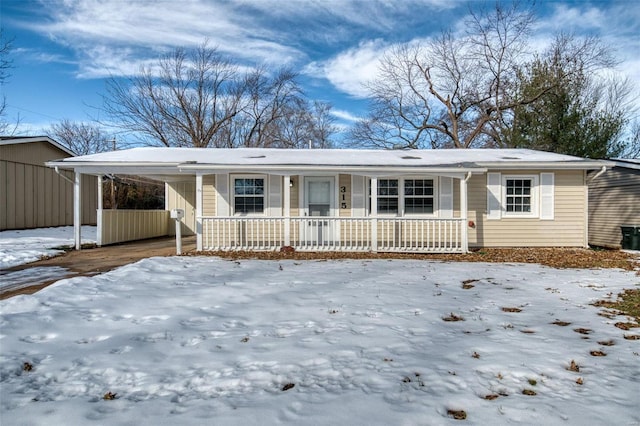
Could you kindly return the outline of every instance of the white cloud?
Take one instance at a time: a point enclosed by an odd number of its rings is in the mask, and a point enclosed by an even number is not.
[[[198,0],[190,1],[162,1],[151,7],[150,2],[130,1],[68,0],[49,0],[42,3],[50,15],[49,21],[23,24],[31,29],[44,34],[75,51],[79,65],[78,76],[87,78],[100,77],[117,71],[127,75],[136,71],[149,60],[157,57],[158,53],[179,46],[197,46],[208,40],[210,46],[215,47],[221,52],[244,62],[286,64],[295,61],[305,55],[297,49],[273,40],[278,39],[270,29],[254,25],[252,17],[239,14],[229,3]]]
[[[359,43],[357,47],[346,50],[326,61],[320,62],[313,62],[307,66],[304,72],[315,77],[322,77],[327,79],[338,89],[352,96],[359,98],[365,98],[367,95],[365,84],[374,79],[378,71],[379,61],[390,46],[390,45],[381,40],[372,40]]]
[[[451,9],[457,7],[456,2],[449,0],[405,0],[401,1],[389,0],[251,0],[235,0],[234,5],[243,5],[267,15],[272,19],[282,19],[301,20],[311,22],[311,20],[328,20],[366,28],[382,28],[390,30],[404,26],[405,20],[396,17],[420,11]]]
[[[538,47],[545,41],[549,41],[554,34],[560,31],[578,36],[595,36],[612,49],[615,56],[620,63],[616,70],[616,74],[628,77],[635,87],[636,103],[640,102],[638,96],[640,92],[640,43],[640,7],[631,7],[628,1],[614,2],[607,3],[596,3],[596,5],[582,5],[578,3],[574,6],[563,4],[556,5],[549,16],[537,23],[535,40],[539,41]]]
[[[336,109],[332,109],[330,113],[333,116],[341,120],[350,122],[354,122],[358,121],[359,117],[355,115],[348,111],[344,110]]]
[[[572,29],[588,29],[601,28],[607,25],[607,18],[604,11],[595,7],[572,7],[566,4],[559,4],[554,6],[554,11],[549,19],[540,23],[542,28],[550,29],[554,31]]]

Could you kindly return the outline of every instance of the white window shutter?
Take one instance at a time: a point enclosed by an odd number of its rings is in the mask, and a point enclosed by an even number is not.
[[[351,190],[352,204],[352,217],[365,217],[365,180],[364,176],[352,175],[352,186]]]
[[[269,185],[268,186],[268,208],[267,212],[268,216],[275,217],[282,217],[282,177],[275,175],[269,175],[268,178]]]
[[[493,220],[500,219],[502,210],[501,199],[502,190],[501,185],[501,173],[487,173],[487,219]]]
[[[439,217],[444,219],[448,219],[453,218],[453,178],[449,177],[440,177],[439,194]]]
[[[230,215],[229,198],[229,174],[216,174],[215,182],[216,188],[216,215],[220,217],[227,217]]]
[[[540,220],[554,220],[554,173],[540,173]]]

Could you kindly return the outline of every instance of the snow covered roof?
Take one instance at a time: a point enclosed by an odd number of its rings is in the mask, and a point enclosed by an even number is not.
[[[126,150],[109,152],[59,160],[47,163],[51,167],[74,169],[82,173],[116,173],[151,174],[155,173],[192,174],[199,172],[234,171],[277,172],[326,171],[377,172],[433,172],[482,173],[489,169],[520,169],[547,168],[596,169],[612,163],[546,152],[524,149],[396,150],[312,149],[276,149],[254,148],[221,149],[207,148],[164,148],[143,147]]]
[[[614,161],[616,167],[620,167],[632,169],[640,170],[640,159],[630,159],[620,158],[616,158],[611,161]]]
[[[18,144],[29,143],[46,142],[52,145],[71,156],[77,156],[74,152],[60,144],[54,140],[46,136],[0,136],[0,145],[13,145]]]

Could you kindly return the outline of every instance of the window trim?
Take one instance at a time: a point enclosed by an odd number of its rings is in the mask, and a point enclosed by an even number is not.
[[[501,181],[501,191],[502,203],[501,210],[503,218],[540,218],[540,210],[539,191],[540,185],[539,181],[540,177],[536,174],[526,175],[519,175],[503,174]],[[531,181],[531,212],[513,212],[507,210],[507,180],[527,180]]]
[[[397,217],[422,218],[435,218],[439,216],[439,211],[440,207],[439,203],[440,189],[439,191],[440,180],[438,176],[410,175],[411,176],[393,177],[379,177],[378,180],[398,180],[398,213],[377,213],[378,217],[386,218]],[[405,208],[405,186],[405,180],[431,180],[433,183],[433,196],[429,196],[433,198],[433,213],[406,213]],[[368,197],[366,208],[367,215],[371,217],[371,180],[369,177],[366,182],[366,193]]]
[[[232,211],[232,216],[253,217],[263,216],[267,215],[268,204],[269,182],[267,175],[259,174],[235,174],[230,176],[231,183],[230,188],[231,197],[230,207]],[[263,200],[263,208],[262,212],[252,212],[250,213],[236,212],[235,201],[236,197],[235,188],[235,183],[237,179],[263,179],[264,185],[264,193],[262,194]],[[239,196],[238,198],[243,198],[243,196]]]

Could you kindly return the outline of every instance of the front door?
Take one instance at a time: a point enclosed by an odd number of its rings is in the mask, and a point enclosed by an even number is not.
[[[305,226],[304,233],[307,245],[328,245],[332,244],[334,240],[335,230],[332,221],[317,218],[331,216],[334,209],[335,188],[335,177],[305,177],[305,203],[304,207],[305,213],[311,219],[305,220]]]

